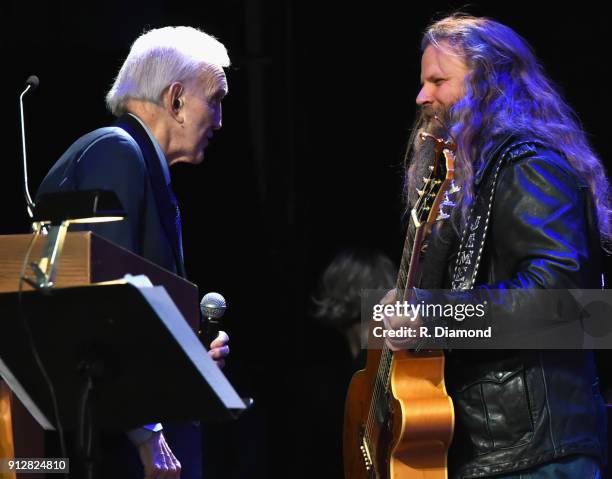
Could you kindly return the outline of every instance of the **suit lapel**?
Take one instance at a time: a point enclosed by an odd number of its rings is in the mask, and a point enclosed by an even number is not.
[[[134,139],[141,149],[149,174],[156,204],[159,214],[161,223],[165,233],[172,247],[177,270],[181,276],[185,276],[184,266],[181,252],[180,237],[180,233],[176,220],[178,212],[175,198],[166,182],[160,161],[165,159],[160,159],[153,143],[148,134],[143,128],[139,121],[127,114],[121,117],[115,124],[115,126],[122,128]]]

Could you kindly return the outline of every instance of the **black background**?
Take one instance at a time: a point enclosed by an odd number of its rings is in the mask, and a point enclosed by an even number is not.
[[[227,46],[233,64],[227,73],[231,93],[224,102],[223,129],[215,135],[202,166],[176,165],[172,172],[174,188],[182,207],[187,272],[203,293],[212,290],[223,292],[229,303],[226,326],[231,336],[232,353],[226,372],[242,395],[255,397],[256,407],[235,424],[210,428],[207,441],[210,477],[340,477],[328,446],[330,429],[309,406],[311,397],[328,393],[317,388],[316,376],[306,372],[315,364],[322,372],[334,346],[309,317],[310,297],[317,276],[338,249],[353,244],[377,247],[398,262],[402,243],[401,164],[419,86],[420,34],[432,18],[460,9],[476,15],[488,15],[512,27],[531,43],[548,72],[576,110],[606,166],[609,162],[610,77],[604,64],[609,60],[608,20],[591,1],[560,8],[558,2],[426,2],[236,1],[187,3],[158,0],[131,2],[29,2],[12,0],[1,5],[2,183],[0,234],[27,232],[28,224],[21,189],[21,164],[17,101],[27,75],[38,74],[41,87],[26,99],[30,186],[33,194],[49,167],[78,136],[112,122],[103,99],[133,40],[145,29],[168,25],[192,25],[218,37]]]

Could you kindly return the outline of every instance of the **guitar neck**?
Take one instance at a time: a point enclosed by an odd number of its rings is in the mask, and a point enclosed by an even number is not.
[[[414,286],[418,276],[420,253],[425,235],[424,224],[416,228],[411,220],[408,226],[402,254],[400,266],[396,283],[396,291],[401,295],[396,297],[396,301],[401,301],[405,300],[406,290]],[[386,343],[383,344],[381,364],[377,374],[377,383],[384,384],[386,389],[389,381],[392,354]]]
[[[405,291],[416,285],[420,269],[420,254],[425,236],[424,224],[417,228],[411,221],[408,226],[402,254],[400,266],[396,283],[396,290],[403,295],[396,300],[403,300],[405,297]]]

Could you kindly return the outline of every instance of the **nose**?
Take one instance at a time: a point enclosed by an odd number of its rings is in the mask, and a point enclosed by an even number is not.
[[[419,107],[432,102],[432,99],[430,94],[425,84],[421,89],[416,98],[416,103]]]

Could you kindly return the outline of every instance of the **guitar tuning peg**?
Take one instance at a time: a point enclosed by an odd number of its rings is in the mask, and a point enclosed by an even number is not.
[[[427,168],[429,168],[429,171],[433,171],[434,170],[434,166],[432,165],[431,165]]]
[[[430,180],[431,179],[424,177],[423,177],[423,181],[426,185]]]
[[[444,220],[450,217],[451,216],[447,214],[441,210],[440,210],[438,215],[436,219],[437,221],[442,220]]]
[[[441,206],[447,206],[452,208],[456,206],[456,203],[451,201],[447,199],[441,203]]]
[[[424,192],[424,190],[419,190],[421,189],[416,188],[416,190],[418,194],[420,197],[423,196]]]
[[[447,193],[448,194],[453,194],[459,192],[461,189],[461,187],[457,186],[453,180],[451,183],[451,185]]]

